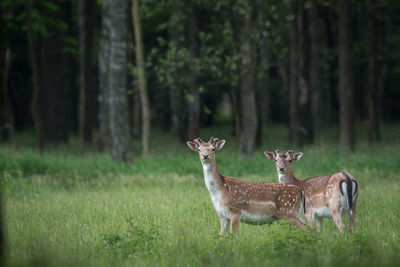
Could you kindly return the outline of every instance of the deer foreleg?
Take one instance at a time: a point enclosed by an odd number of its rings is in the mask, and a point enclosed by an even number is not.
[[[222,235],[229,230],[228,229],[228,228],[230,224],[230,220],[227,219],[221,216],[220,215],[220,220],[221,226],[220,235]]]
[[[230,233],[234,233],[233,234],[237,232],[240,220],[240,214],[231,214],[230,225]]]

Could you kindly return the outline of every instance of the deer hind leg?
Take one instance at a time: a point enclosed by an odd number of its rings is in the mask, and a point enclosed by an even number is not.
[[[240,216],[242,215],[239,214],[231,214],[230,225],[230,233],[235,234],[237,232],[240,220]]]
[[[313,226],[313,219],[312,212],[307,212],[305,215],[306,218],[308,222],[309,227],[312,228]]]
[[[322,228],[324,218],[323,217],[315,216],[316,215],[312,216],[312,220],[314,224],[315,224],[317,228],[317,229],[318,234],[321,230],[321,226]]]
[[[293,225],[306,231],[308,231],[309,227],[297,216],[293,215],[283,215],[279,216],[280,219],[284,219],[285,220],[292,225]]]
[[[226,231],[227,233],[230,224],[230,220],[223,218],[225,217],[220,216],[220,220],[221,226],[220,235],[223,235]]]
[[[353,204],[349,217],[349,232],[352,233],[353,231],[353,227],[356,215],[357,204],[358,200],[358,195],[357,195],[353,203]]]
[[[320,232],[323,224],[323,219],[325,218],[320,217],[316,217],[315,219],[314,217],[314,222],[317,227],[317,232]]]
[[[340,212],[338,208],[332,208],[330,207],[331,214],[334,221],[339,230],[340,233],[342,233],[344,228],[344,224],[342,220],[342,218]]]

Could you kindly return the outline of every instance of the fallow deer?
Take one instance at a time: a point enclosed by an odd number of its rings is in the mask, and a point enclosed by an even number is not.
[[[319,232],[325,218],[332,218],[341,233],[344,228],[342,217],[345,213],[349,212],[349,231],[352,232],[355,218],[359,193],[358,183],[353,176],[345,172],[335,173],[331,175],[314,177],[302,180],[297,179],[294,175],[291,167],[291,163],[298,160],[302,157],[303,153],[294,153],[290,150],[283,154],[277,149],[275,153],[264,151],[266,157],[275,162],[279,181],[282,183],[296,185],[304,191],[306,200],[305,209],[305,216],[311,228],[314,222],[317,226]]]
[[[212,202],[217,213],[220,218],[221,229],[220,234],[223,235],[227,230],[230,225],[230,233],[236,233],[240,221],[250,224],[271,224],[274,220],[285,219],[291,224],[298,227],[307,227],[299,218],[299,209],[304,207],[304,193],[296,186],[277,183],[260,183],[250,182],[231,177],[224,176],[219,172],[215,157],[215,152],[221,149],[226,141],[211,137],[209,141],[205,142],[198,138],[193,141],[195,142],[188,141],[187,144],[190,149],[199,153],[201,163],[203,167],[204,178],[206,186],[211,196]]]

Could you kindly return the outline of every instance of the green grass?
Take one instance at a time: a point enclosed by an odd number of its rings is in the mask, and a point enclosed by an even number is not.
[[[301,231],[281,221],[268,226],[255,226],[240,224],[238,234],[219,237],[219,220],[212,206],[208,192],[204,184],[198,155],[176,141],[175,136],[154,132],[152,156],[145,159],[140,156],[138,141],[133,144],[134,164],[115,163],[108,155],[96,153],[93,149],[83,149],[79,141],[73,138],[69,145],[49,147],[42,156],[34,152],[32,148],[34,141],[30,133],[16,135],[14,142],[0,147],[0,172],[2,188],[5,231],[7,240],[6,263],[11,266],[41,265],[54,266],[203,266],[268,266],[322,266],[395,266],[400,259],[400,139],[400,125],[385,125],[383,140],[379,145],[367,146],[364,124],[358,126],[357,153],[339,151],[335,138],[335,129],[327,129],[318,136],[315,145],[303,148],[304,156],[293,166],[296,176],[302,178],[345,170],[354,175],[360,184],[360,197],[354,234],[339,234],[332,220],[326,220],[321,233]],[[230,136],[228,127],[204,129],[200,135],[205,139],[212,135],[227,139],[224,149],[216,155],[221,173],[255,181],[277,181],[273,163],[263,156],[262,150],[288,149],[286,128],[277,124],[266,128],[263,147],[250,158],[242,159],[237,155],[238,139]]]

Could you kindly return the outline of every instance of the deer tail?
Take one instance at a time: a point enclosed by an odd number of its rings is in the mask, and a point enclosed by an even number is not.
[[[345,195],[343,187],[344,182],[346,185],[346,190],[348,206],[351,214],[351,212],[353,204],[353,185],[352,181],[347,173],[343,172],[342,173],[346,178],[346,180],[342,180],[340,183],[340,187],[341,193],[344,197]],[[355,182],[355,190],[354,195],[357,190],[357,182]]]
[[[300,208],[304,215],[306,213],[305,200],[305,195],[303,190],[299,190],[301,191],[301,204]]]

